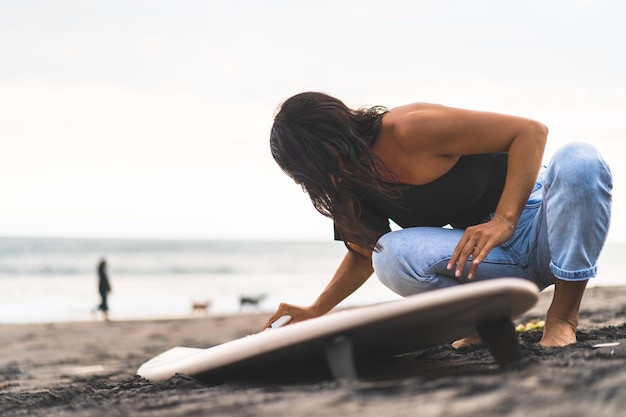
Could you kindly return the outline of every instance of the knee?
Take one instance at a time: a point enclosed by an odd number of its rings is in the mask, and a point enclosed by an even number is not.
[[[400,256],[397,245],[394,239],[390,238],[393,233],[387,233],[380,238],[377,245],[377,250],[374,251],[372,255],[372,265],[379,280],[386,286],[395,291],[393,288],[393,280],[399,276],[397,272]]]
[[[382,249],[374,253],[372,259],[374,270],[379,281],[386,287],[398,295],[405,296],[428,290],[429,289],[420,284],[419,276],[414,275],[410,273],[403,268],[402,257],[389,246],[386,246]]]
[[[372,254],[372,260],[373,267],[377,277],[381,283],[391,290],[400,295],[405,296],[431,290],[439,287],[442,285],[435,282],[434,277],[424,272],[421,267],[421,261],[415,252],[410,249],[412,246],[406,243],[403,231],[398,231],[385,234],[378,242],[380,248]]]
[[[591,145],[584,143],[570,143],[560,148],[554,155],[550,164],[548,176],[550,182],[554,183],[558,182],[561,186],[565,186],[574,190],[581,194],[587,191],[595,192],[599,189],[608,190],[612,189],[612,179],[610,169],[596,148]]]

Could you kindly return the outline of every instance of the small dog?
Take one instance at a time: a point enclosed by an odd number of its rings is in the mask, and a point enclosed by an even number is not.
[[[208,310],[212,302],[208,301],[193,301],[192,304],[192,316],[196,313],[203,315],[208,315]]]
[[[266,297],[266,294],[255,296],[240,296],[239,303],[240,301],[240,312],[247,308],[258,311],[259,305]]]

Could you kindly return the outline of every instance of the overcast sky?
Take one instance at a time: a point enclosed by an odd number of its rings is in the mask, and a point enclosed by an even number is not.
[[[305,90],[325,91],[356,107],[369,104],[392,106],[421,101],[514,114],[536,118],[551,127],[546,162],[557,147],[569,141],[585,140],[598,146],[612,166],[615,180],[613,224],[610,239],[626,241],[625,198],[622,184],[625,178],[626,102],[626,3],[618,0],[490,1],[251,1],[60,0],[56,1],[0,0],[0,236],[50,236],[269,239],[332,239],[331,222],[315,212],[305,194],[274,164],[267,145],[275,106],[288,97]]]

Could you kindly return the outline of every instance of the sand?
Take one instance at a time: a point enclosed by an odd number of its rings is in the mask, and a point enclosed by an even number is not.
[[[519,338],[526,357],[520,364],[506,368],[498,367],[482,344],[456,350],[448,346],[441,346],[383,360],[359,364],[361,379],[354,382],[338,382],[312,372],[288,378],[270,376],[248,381],[235,381],[210,385],[182,375],[155,384],[134,375],[140,363],[176,345],[207,347],[256,332],[267,318],[267,314],[249,314],[226,317],[206,317],[177,320],[0,325],[0,416],[19,416],[332,416],[386,417],[393,416],[558,416],[569,417],[626,416],[626,287],[589,288],[583,301],[577,344],[562,348],[541,348],[536,343],[541,337],[541,331],[522,333]],[[552,294],[544,292],[537,306],[518,321],[543,317]],[[594,348],[597,343],[619,342],[618,347]]]

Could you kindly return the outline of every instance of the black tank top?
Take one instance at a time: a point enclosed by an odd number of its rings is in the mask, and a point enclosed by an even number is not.
[[[371,193],[360,200],[361,208],[361,220],[366,227],[381,234],[390,231],[389,218],[402,228],[424,226],[440,227],[450,225],[455,228],[463,228],[483,222],[494,212],[504,187],[507,168],[507,153],[498,153],[494,154],[463,155],[447,173],[430,183],[422,185],[397,185],[403,189],[400,199],[391,200]],[[335,240],[342,240],[340,235],[335,227]]]

